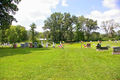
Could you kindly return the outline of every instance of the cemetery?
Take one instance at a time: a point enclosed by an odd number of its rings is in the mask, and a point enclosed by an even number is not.
[[[0,80],[120,80],[120,12],[119,0],[93,0],[95,1],[87,0],[30,0],[1,0],[0,3]]]
[[[117,79],[119,80],[120,75],[119,77],[120,55],[120,43],[114,43],[111,41],[103,41],[101,44],[101,46],[105,46],[108,44],[112,47],[107,50],[97,51],[96,50],[96,44],[97,46],[98,42],[84,42],[82,43],[88,46],[87,47],[87,48],[82,45],[82,49],[81,47],[81,43],[76,43],[70,44],[64,43],[64,48],[60,47],[60,43],[62,46],[63,44],[62,40],[61,42],[56,44],[54,41],[49,47],[48,44],[50,42],[43,42],[41,41],[42,48],[37,47],[38,42],[34,42],[34,46],[33,47],[31,42],[19,43],[16,44],[17,47],[15,48],[7,46],[0,46],[0,65],[1,63],[0,70],[1,71],[0,74],[1,74],[0,79],[2,80],[3,76],[5,76],[4,79],[30,79],[28,78],[35,79],[42,79],[42,80],[51,78],[54,79],[78,79],[103,79],[105,80],[110,79],[112,80]],[[79,76],[76,77],[77,74],[79,74]],[[114,74],[114,75],[112,74],[113,72]]]

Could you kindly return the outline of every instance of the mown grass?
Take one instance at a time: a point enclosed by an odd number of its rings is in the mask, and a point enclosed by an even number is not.
[[[52,48],[52,46],[48,48],[20,48],[20,47],[15,49],[7,47],[7,48],[4,47],[0,47],[0,80],[120,80],[120,55],[112,55],[112,49],[113,51],[112,46],[120,46],[120,43],[104,42],[102,42],[102,46],[106,46],[108,43],[111,47],[109,50],[103,51],[96,51],[95,47],[98,42],[91,42],[91,48],[84,48],[83,45],[81,50],[81,44],[79,43],[69,44],[65,44],[65,45],[64,49],[58,48],[56,45],[56,48]]]

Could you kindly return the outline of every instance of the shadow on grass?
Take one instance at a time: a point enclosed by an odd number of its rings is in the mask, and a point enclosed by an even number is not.
[[[20,54],[30,54],[32,52],[30,51],[35,51],[46,50],[50,50],[52,48],[27,48],[29,47],[23,48],[19,47],[15,48],[5,47],[0,47],[0,57],[10,56]]]

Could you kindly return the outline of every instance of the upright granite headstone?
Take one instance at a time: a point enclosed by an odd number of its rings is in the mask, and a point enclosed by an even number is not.
[[[25,44],[23,43],[21,43],[21,48],[25,48]]]
[[[28,43],[30,44],[29,48],[32,48],[32,43]]]
[[[25,47],[29,47],[29,43],[25,43]]]
[[[120,47],[113,47],[113,53],[111,54],[120,54]]]
[[[34,48],[37,48],[37,42],[34,42]]]
[[[87,43],[87,48],[91,48],[91,43]]]

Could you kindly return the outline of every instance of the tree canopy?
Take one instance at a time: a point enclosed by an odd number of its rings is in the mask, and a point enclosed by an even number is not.
[[[10,28],[10,26],[12,22],[13,21],[17,21],[13,16],[16,12],[17,11],[18,11],[17,3],[18,5],[21,0],[0,0],[0,30],[2,30],[2,40],[1,40],[3,44],[5,41],[5,30],[9,28]]]

